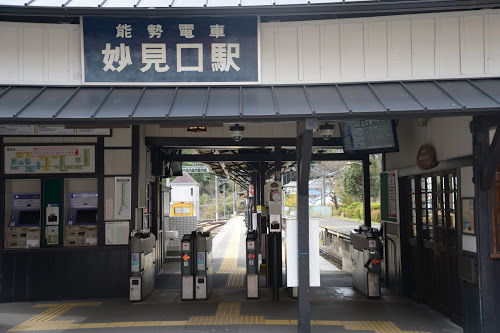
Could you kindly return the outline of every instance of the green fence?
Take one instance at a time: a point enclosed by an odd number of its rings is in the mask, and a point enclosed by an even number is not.
[[[309,208],[309,212],[310,216],[321,216],[330,217],[333,215],[333,211],[334,207],[332,206],[310,206]]]

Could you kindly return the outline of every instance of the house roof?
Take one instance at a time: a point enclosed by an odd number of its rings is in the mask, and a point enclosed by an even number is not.
[[[188,173],[184,172],[183,171],[183,175],[175,178],[170,184],[172,185],[185,184],[189,184],[198,185],[198,181],[197,183]]]

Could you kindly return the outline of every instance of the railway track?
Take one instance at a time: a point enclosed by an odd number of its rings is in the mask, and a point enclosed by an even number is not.
[[[320,247],[320,255],[325,259],[337,267],[337,268],[342,269],[342,259],[332,253],[328,252],[327,250]]]
[[[227,221],[228,220],[220,220],[216,222],[212,220],[200,220],[202,221],[198,221],[197,227],[202,228],[204,232],[210,232],[214,235],[217,234],[220,229]]]

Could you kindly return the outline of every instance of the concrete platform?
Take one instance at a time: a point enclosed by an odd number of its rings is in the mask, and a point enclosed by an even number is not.
[[[181,301],[178,267],[170,263],[163,274],[158,277],[155,291],[141,303],[131,303],[125,299],[0,304],[0,332],[37,331],[60,332],[66,331],[85,332],[156,332],[160,331],[179,332],[289,332],[297,332],[297,301],[291,298],[286,289],[280,289],[280,301],[273,301],[271,288],[260,288],[260,300],[247,300],[245,296],[244,281],[244,238],[245,229],[241,218],[235,218],[226,224],[214,241],[214,288],[206,301]],[[352,288],[350,274],[340,271],[328,263],[322,261],[321,287],[311,288],[311,318],[312,332],[375,332],[379,333],[394,332],[462,332],[462,329],[437,312],[425,306],[392,294],[387,290],[383,290],[383,297],[379,300],[369,300]],[[265,285],[265,281],[261,279],[261,286]]]

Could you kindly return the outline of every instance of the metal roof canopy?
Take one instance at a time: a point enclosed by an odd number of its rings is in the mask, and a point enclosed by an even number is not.
[[[77,87],[33,86],[0,86],[0,123],[83,123],[88,126],[115,123],[182,123],[195,121],[212,122],[222,122],[296,120],[314,116],[319,119],[392,119],[408,117],[455,116],[488,114],[500,110],[500,78],[486,79],[456,79],[450,80],[308,85],[201,87],[107,87],[81,86]]]
[[[371,15],[426,12],[430,10],[437,11],[467,10],[498,7],[498,3],[491,0],[397,0],[0,0],[0,12],[4,15],[34,15],[57,16],[79,16],[92,15],[115,16],[186,16],[209,15],[289,15],[322,14],[329,13],[337,15]]]

